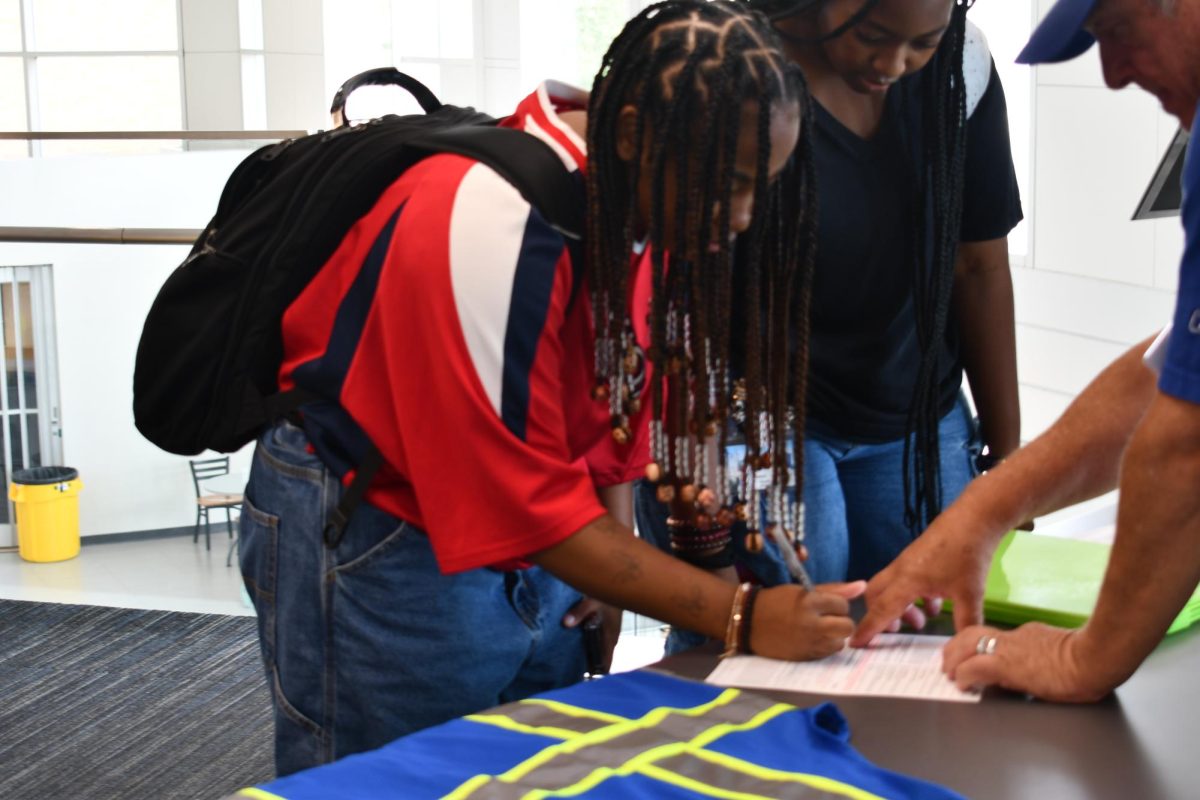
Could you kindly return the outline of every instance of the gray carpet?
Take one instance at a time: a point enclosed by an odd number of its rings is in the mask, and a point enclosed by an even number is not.
[[[125,800],[173,798],[217,798],[273,777],[270,701],[260,661],[254,618],[0,600],[0,797],[4,800]]]

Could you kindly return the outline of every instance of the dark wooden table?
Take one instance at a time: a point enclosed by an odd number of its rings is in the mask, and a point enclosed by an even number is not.
[[[1097,704],[1080,706],[1048,704],[1005,692],[989,691],[979,704],[859,697],[834,697],[755,690],[801,707],[828,700],[835,702],[850,722],[854,747],[878,765],[941,784],[976,800],[1107,800],[1200,799],[1200,629],[1191,629],[1168,638],[1116,694]],[[716,646],[670,657],[654,667],[685,677],[703,680],[717,662]],[[950,633],[949,620],[938,619],[932,632]]]

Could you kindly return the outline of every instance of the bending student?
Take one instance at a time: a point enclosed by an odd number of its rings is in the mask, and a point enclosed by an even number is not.
[[[1173,326],[1153,347],[1143,341],[1108,367],[1049,430],[966,491],[896,562],[869,583],[869,610],[854,639],[867,643],[920,595],[952,597],[958,634],[945,648],[945,670],[962,687],[996,684],[1052,700],[1083,701],[1099,699],[1126,680],[1155,647],[1200,580],[1200,326],[1200,161],[1193,147],[1183,177],[1183,221],[1186,239]],[[1032,622],[1007,633],[979,625],[984,583],[997,542],[1010,528],[1023,521],[1120,487],[1116,540],[1094,615],[1076,632]],[[1059,0],[1036,30],[1019,59],[1025,63],[1051,63],[1075,58],[1098,40],[1106,84],[1117,90],[1133,82],[1152,92],[1186,129],[1193,130],[1200,107],[1200,4],[1197,0]]]
[[[246,494],[240,562],[258,612],[263,653],[274,692],[277,770],[284,774],[383,744],[416,729],[576,681],[585,669],[581,632],[563,621],[582,616],[581,593],[771,656],[805,660],[838,650],[852,630],[846,601],[863,585],[809,592],[789,585],[755,594],[656,551],[632,536],[628,482],[674,430],[659,402],[642,402],[642,389],[662,375],[689,376],[697,343],[723,364],[729,351],[707,313],[729,294],[733,237],[762,252],[761,270],[787,278],[804,262],[787,249],[761,246],[768,232],[798,241],[796,220],[780,216],[779,183],[798,140],[807,95],[801,76],[786,63],[767,19],[736,3],[678,0],[657,4],[631,21],[609,49],[590,95],[552,82],[539,87],[502,123],[543,138],[578,173],[587,201],[586,241],[570,245],[494,170],[461,156],[434,155],[404,173],[357,224],[283,318],[282,390],[342,364],[340,405],[306,405],[298,423],[282,422],[260,437]],[[386,460],[336,548],[325,547],[321,530],[345,483],[329,466],[353,436],[366,436]],[[335,325],[370,254],[382,261],[361,331]],[[725,398],[686,386],[672,397],[719,418]],[[672,336],[683,325],[714,333],[684,350]],[[672,468],[681,491],[696,482],[677,462]]]

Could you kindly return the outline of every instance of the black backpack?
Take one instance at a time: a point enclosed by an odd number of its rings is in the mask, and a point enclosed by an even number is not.
[[[282,358],[281,321],[284,311],[325,264],[346,233],[404,171],[432,153],[458,153],[486,163],[512,184],[565,238],[579,240],[584,223],[580,187],[548,144],[523,132],[494,126],[495,120],[472,109],[444,105],[418,81],[389,67],[356,75],[337,92],[332,112],[338,114],[354,87],[371,84],[397,84],[409,90],[427,113],[384,117],[262,147],[242,161],[225,184],[216,213],[182,264],[169,276],[149,311],[136,354],[133,409],[137,429],[150,441],[173,454],[194,455],[207,449],[232,453],[254,439],[269,424],[307,402],[332,400],[302,389],[280,394],[276,380]],[[382,459],[372,447],[333,520],[337,537]]]

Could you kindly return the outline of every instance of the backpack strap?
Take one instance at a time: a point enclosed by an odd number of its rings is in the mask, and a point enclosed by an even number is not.
[[[327,518],[323,533],[323,537],[326,547],[330,549],[336,548],[343,537],[350,518],[361,502],[369,486],[383,462],[383,455],[373,444],[355,471],[355,477],[343,493],[337,505]]]

